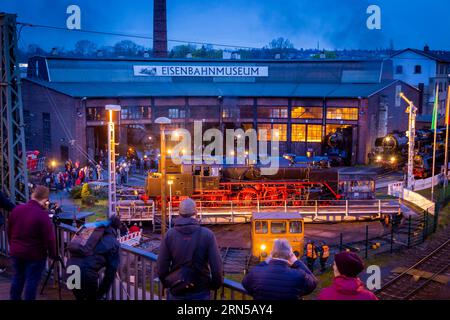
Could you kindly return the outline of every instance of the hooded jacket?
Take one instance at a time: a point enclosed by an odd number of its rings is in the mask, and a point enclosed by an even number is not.
[[[378,300],[376,296],[370,291],[365,288],[363,282],[358,278],[352,278],[341,275],[334,278],[333,283],[330,287],[324,288],[320,293],[318,299],[321,300]]]
[[[192,252],[193,246],[196,246],[193,257],[193,266],[198,273],[195,293],[207,290],[216,290],[223,284],[223,272],[222,261],[215,237],[212,231],[206,228],[201,227],[195,219],[191,217],[183,217],[179,216],[174,223],[174,228],[169,230],[161,244],[157,262],[158,276],[166,288],[167,286],[165,279],[171,272],[179,268],[185,261],[187,252]],[[200,232],[199,236],[193,237],[196,231]],[[199,240],[194,244],[196,238]]]

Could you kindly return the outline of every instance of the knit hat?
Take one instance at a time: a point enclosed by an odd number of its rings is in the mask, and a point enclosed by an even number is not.
[[[182,201],[181,202],[179,208],[179,214],[184,217],[189,217],[197,213],[195,201],[190,198],[189,198]]]
[[[335,255],[335,262],[339,273],[343,275],[348,277],[355,278],[364,270],[364,263],[360,257],[356,253],[350,252],[342,252]]]

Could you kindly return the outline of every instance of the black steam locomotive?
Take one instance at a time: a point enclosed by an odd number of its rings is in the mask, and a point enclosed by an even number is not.
[[[405,169],[408,159],[408,138],[405,133],[395,132],[375,140],[375,151],[371,156],[371,162],[385,168],[394,170]],[[417,130],[415,141],[415,154],[413,162],[414,166],[414,176],[418,179],[422,179],[431,176],[432,171],[434,135],[434,131],[430,130]],[[437,130],[436,143],[436,152],[435,171],[440,173],[440,169],[444,164],[444,155],[446,131],[444,127]]]

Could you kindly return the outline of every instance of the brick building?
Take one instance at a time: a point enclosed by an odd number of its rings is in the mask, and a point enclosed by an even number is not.
[[[105,104],[120,104],[123,108],[118,120],[119,153],[123,154],[130,145],[138,149],[145,149],[149,136],[154,136],[157,143],[158,127],[153,123],[157,117],[164,116],[172,119],[173,126],[191,129],[194,120],[203,120],[203,128],[276,128],[280,130],[280,147],[282,153],[287,152],[304,156],[308,150],[318,154],[323,153],[323,141],[328,134],[342,127],[351,128],[351,163],[365,163],[376,138],[396,130],[406,131],[408,116],[405,112],[406,106],[397,94],[402,91],[413,101],[418,101],[419,93],[417,89],[401,81],[393,79],[392,64],[389,60],[305,61],[257,60],[253,61],[227,60],[148,59],[142,60],[106,59],[79,59],[55,57],[34,57],[29,60],[27,78],[23,80],[23,101],[25,113],[27,150],[40,150],[48,156],[63,160],[68,158],[85,161],[85,152],[94,158],[106,149],[106,114],[104,108]]]

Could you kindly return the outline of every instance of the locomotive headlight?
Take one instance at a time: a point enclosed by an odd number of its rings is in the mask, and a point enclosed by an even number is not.
[[[390,163],[395,163],[396,162],[396,158],[395,157],[391,157],[390,161],[392,162]]]
[[[382,158],[379,154],[376,159],[379,163],[382,159]]]
[[[260,251],[265,251],[267,248],[265,244],[261,244],[260,248],[262,250]]]

